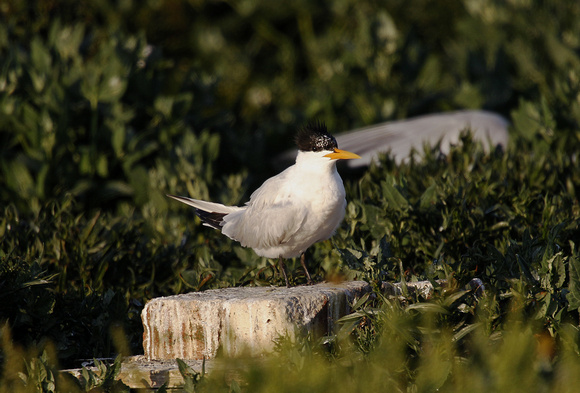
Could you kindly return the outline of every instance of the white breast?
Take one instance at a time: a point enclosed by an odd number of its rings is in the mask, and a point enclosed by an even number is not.
[[[309,247],[316,242],[327,239],[332,236],[344,217],[346,204],[344,185],[336,170],[336,162],[324,158],[318,153],[310,153],[305,157],[300,157],[300,152],[297,163],[278,175],[268,180],[252,194],[250,201],[244,210],[230,214],[224,218],[223,233],[233,239],[238,241],[244,246],[253,248],[258,255],[270,258],[290,258],[299,256]]]

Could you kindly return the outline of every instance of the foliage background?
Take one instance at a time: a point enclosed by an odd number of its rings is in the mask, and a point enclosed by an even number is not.
[[[580,75],[580,4],[567,1],[418,0],[406,1],[202,1],[170,0],[148,1],[3,1],[0,7],[0,319],[5,322],[3,360],[16,348],[28,348],[24,358],[57,367],[73,365],[76,359],[113,356],[117,352],[140,353],[141,327],[139,313],[144,303],[152,297],[222,286],[279,283],[267,261],[199,225],[191,210],[166,200],[165,194],[193,195],[226,203],[241,203],[274,170],[269,164],[275,154],[291,146],[295,128],[314,117],[323,120],[336,132],[384,121],[455,109],[482,108],[498,112],[511,119],[510,147],[487,154],[467,136],[446,158],[428,148],[421,159],[397,167],[388,157],[364,173],[345,175],[349,202],[346,221],[332,241],[316,245],[308,254],[320,279],[328,274],[377,280],[448,279],[454,284],[431,299],[406,299],[400,306],[415,318],[431,315],[427,309],[406,310],[410,305],[443,302],[447,313],[436,313],[435,326],[456,335],[468,326],[487,326],[480,335],[487,338],[504,331],[514,309],[532,336],[547,334],[561,353],[578,354],[578,309],[580,305],[579,217]],[[360,352],[389,336],[382,318],[374,319],[364,312],[375,307],[388,316],[387,298],[362,304],[352,335]],[[412,355],[400,386],[420,386],[422,350],[409,344]],[[485,305],[456,295],[474,276],[482,279],[487,288]],[[52,344],[56,364],[35,355]],[[471,343],[471,353],[486,353],[483,345]],[[460,354],[470,345],[456,339]],[[553,355],[548,362],[554,368],[562,358]],[[447,371],[458,381],[466,373]],[[555,372],[544,382],[555,387]],[[8,384],[11,374],[7,368],[2,379]]]

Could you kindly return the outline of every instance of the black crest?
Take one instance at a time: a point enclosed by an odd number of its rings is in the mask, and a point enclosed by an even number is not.
[[[318,122],[310,122],[299,130],[296,139],[296,144],[301,151],[310,151],[314,152],[323,151],[332,151],[338,147],[336,139],[328,133],[326,126],[323,122],[316,121]]]

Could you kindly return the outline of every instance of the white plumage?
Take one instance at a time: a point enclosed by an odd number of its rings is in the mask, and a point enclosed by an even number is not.
[[[295,164],[268,180],[252,194],[249,201],[242,207],[230,206],[183,197],[169,196],[196,208],[196,212],[206,225],[220,230],[226,236],[241,243],[242,246],[252,248],[258,255],[269,258],[278,258],[288,286],[289,284],[282,259],[301,256],[301,261],[310,283],[310,277],[305,265],[303,256],[306,249],[315,243],[327,239],[332,236],[344,218],[346,203],[344,186],[336,168],[337,159],[361,158],[358,155],[338,149],[334,138],[327,132],[323,124],[310,124],[299,132],[297,140],[299,148]]]

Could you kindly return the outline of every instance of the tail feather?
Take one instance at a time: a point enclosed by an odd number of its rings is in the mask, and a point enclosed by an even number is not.
[[[221,223],[223,222],[223,218],[228,214],[243,209],[235,206],[226,206],[222,204],[198,200],[186,197],[167,195],[169,197],[176,200],[191,206],[195,208],[196,215],[203,221],[204,225],[212,227],[221,230]]]

